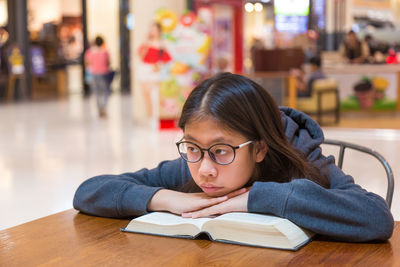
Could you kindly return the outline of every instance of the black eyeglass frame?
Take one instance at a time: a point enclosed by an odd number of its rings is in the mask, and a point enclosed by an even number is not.
[[[239,145],[235,146],[229,145],[231,144],[222,143],[218,143],[214,144],[207,149],[203,148],[202,148],[198,145],[190,141],[186,141],[184,140],[176,143],[177,148],[180,155],[184,160],[190,163],[196,163],[200,161],[204,158],[204,152],[207,151],[211,159],[216,163],[220,165],[228,165],[232,163],[235,160],[236,156],[236,150],[241,148],[254,142],[255,141],[248,141]],[[233,151],[234,155],[232,160],[228,163],[221,163],[217,162],[215,156],[210,150],[217,145],[225,145],[231,147]],[[179,146],[184,143],[188,143],[193,145],[200,149],[201,155],[199,159],[195,161],[191,161],[185,158],[180,151]]]

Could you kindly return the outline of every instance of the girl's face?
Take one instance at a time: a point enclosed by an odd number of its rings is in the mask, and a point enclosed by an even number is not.
[[[188,162],[188,166],[191,174],[195,182],[207,195],[215,197],[225,195],[235,190],[243,187],[253,175],[256,163],[264,159],[266,152],[266,146],[254,141],[252,144],[244,146],[236,150],[236,156],[233,162],[228,165],[221,165],[214,162],[205,150],[204,156],[199,162],[193,163]],[[196,144],[200,147],[206,149],[217,143],[224,143],[233,146],[237,146],[251,140],[238,133],[223,127],[218,123],[210,119],[204,119],[200,121],[190,122],[185,125],[184,136],[184,141],[190,141]]]
[[[160,31],[157,25],[156,24],[152,24],[150,27],[150,29],[148,35],[149,39],[153,40],[154,39],[158,39],[160,36]]]

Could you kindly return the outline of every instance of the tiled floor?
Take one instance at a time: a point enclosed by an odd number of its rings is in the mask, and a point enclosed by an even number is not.
[[[153,167],[163,159],[172,159],[178,157],[173,142],[179,139],[180,131],[156,131],[136,126],[133,122],[131,100],[130,96],[112,95],[109,105],[109,117],[104,120],[98,119],[93,99],[83,99],[78,94],[66,100],[60,101],[9,104],[1,103],[0,112],[0,230],[63,210],[71,208],[73,195],[78,185],[85,179],[99,174],[110,173],[114,174],[137,170],[143,167]],[[399,184],[400,165],[395,164],[400,160],[400,130],[386,130],[380,131],[365,129],[333,128],[325,128],[326,137],[348,141],[371,147],[387,158],[393,169],[397,183]],[[344,167],[356,177],[358,182],[370,190],[384,195],[386,185],[383,169],[380,165],[374,165],[374,161],[356,154],[349,154]],[[396,187],[393,201],[392,210],[396,219],[400,221],[400,190]],[[332,149],[324,148],[325,153],[333,153]]]

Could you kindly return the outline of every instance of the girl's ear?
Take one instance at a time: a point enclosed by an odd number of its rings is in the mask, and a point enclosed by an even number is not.
[[[257,163],[263,161],[266,155],[268,149],[266,143],[263,141],[257,141],[255,145],[256,159],[256,161]]]

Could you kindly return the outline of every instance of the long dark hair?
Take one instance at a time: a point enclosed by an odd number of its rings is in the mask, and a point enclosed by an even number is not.
[[[347,37],[352,36],[353,39],[354,37],[355,45],[356,46],[351,46],[349,42],[350,41],[346,41],[344,47],[345,47],[345,51],[347,58],[352,60],[353,59],[360,57],[362,54],[362,50],[361,43],[358,39],[354,31],[353,32],[352,30],[347,33]]]
[[[249,140],[260,141],[264,141],[267,146],[267,153],[263,161],[257,164],[255,173],[249,182],[260,181],[288,182],[297,178],[305,178],[313,181],[325,187],[329,187],[329,181],[311,164],[306,161],[306,156],[301,152],[294,148],[287,140],[279,109],[277,104],[267,91],[255,82],[243,76],[229,73],[223,73],[205,80],[192,91],[185,103],[182,112],[179,122],[179,127],[184,131],[186,123],[192,122],[198,119],[207,118],[211,118],[222,125],[243,135]]]

